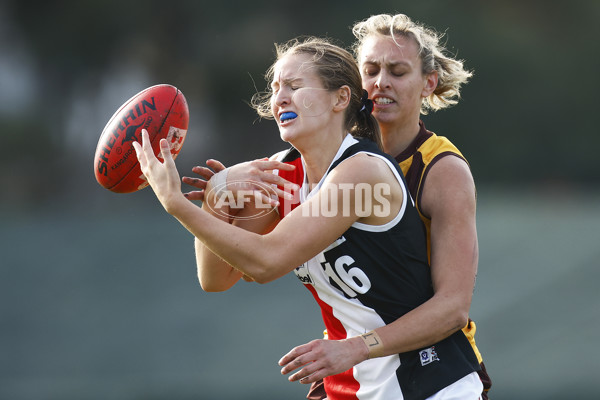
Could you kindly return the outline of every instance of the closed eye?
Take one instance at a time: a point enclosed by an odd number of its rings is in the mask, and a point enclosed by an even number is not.
[[[374,76],[378,74],[380,70],[380,68],[374,65],[368,65],[370,66],[365,66],[363,70],[365,76]]]

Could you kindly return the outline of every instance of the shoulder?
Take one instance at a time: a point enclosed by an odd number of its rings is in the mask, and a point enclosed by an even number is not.
[[[459,187],[474,188],[474,182],[470,168],[466,161],[462,158],[448,155],[440,158],[430,167],[425,180],[426,187]]]
[[[461,158],[453,156],[446,156],[437,160],[429,169],[423,183],[423,190],[421,199],[421,208],[423,212],[427,217],[431,218],[433,214],[442,210],[455,209],[469,209],[475,205],[476,195],[475,183],[469,167],[465,160]]]
[[[437,160],[448,155],[453,155],[464,160],[466,163],[466,159],[460,151],[448,138],[431,133],[432,134],[426,141],[422,143],[418,150],[421,153],[424,160],[427,164],[437,162]]]
[[[388,176],[393,176],[390,167],[391,163],[384,160],[384,157],[374,153],[360,152],[344,160],[334,168],[332,170],[329,175],[332,179],[339,180],[343,177],[346,182],[357,182],[375,183]]]

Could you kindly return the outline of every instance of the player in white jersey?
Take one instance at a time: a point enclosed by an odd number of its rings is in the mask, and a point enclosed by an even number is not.
[[[424,230],[396,163],[378,150],[375,146],[354,137],[378,142],[379,129],[371,114],[372,104],[363,93],[360,74],[351,54],[322,40],[311,39],[278,48],[278,59],[268,74],[271,84],[265,103],[257,102],[259,113],[272,115],[277,121],[282,139],[292,144],[301,155],[305,177],[301,191],[301,204],[281,220],[277,212],[256,213],[254,218],[246,218],[251,207],[239,207],[226,172],[215,175],[208,184],[205,200],[200,208],[185,199],[181,191],[180,179],[166,142],[160,142],[164,164],[154,156],[147,133],[143,134],[143,145],[135,144],[142,169],[163,207],[195,235],[199,276],[204,290],[225,290],[245,275],[262,284],[292,271],[314,291],[321,306],[330,337],[326,340],[316,340],[295,348],[281,359],[282,373],[292,373],[289,380],[310,383],[326,377],[325,388],[329,399],[371,399],[392,398],[421,399],[447,392],[466,391],[465,399],[477,399],[482,383],[472,378],[479,365],[469,345],[460,341],[463,336],[447,332],[437,338],[415,323],[436,314],[436,310],[427,306],[432,295]],[[456,333],[465,322],[457,320]]]

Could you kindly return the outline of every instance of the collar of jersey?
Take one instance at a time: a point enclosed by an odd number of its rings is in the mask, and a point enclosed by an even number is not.
[[[303,184],[300,190],[300,203],[302,203],[314,196],[321,187],[328,174],[333,163],[335,163],[349,147],[357,143],[359,141],[350,134],[347,134],[341,144],[336,154],[327,169],[327,171],[316,186],[311,190],[309,192],[309,185],[307,181],[306,170],[306,166],[303,158],[301,159],[304,172]]]

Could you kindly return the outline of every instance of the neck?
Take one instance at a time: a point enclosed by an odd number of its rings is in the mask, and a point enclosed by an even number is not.
[[[418,118],[416,121],[409,124],[396,124],[398,125],[384,124],[380,125],[384,150],[388,154],[394,157],[396,156],[406,149],[412,142],[418,134],[420,130]]]
[[[340,135],[334,140],[330,140],[320,143],[319,146],[311,146],[310,150],[300,148],[296,147],[301,154],[304,161],[307,178],[310,185],[315,185],[322,179],[341,145],[345,137]]]

